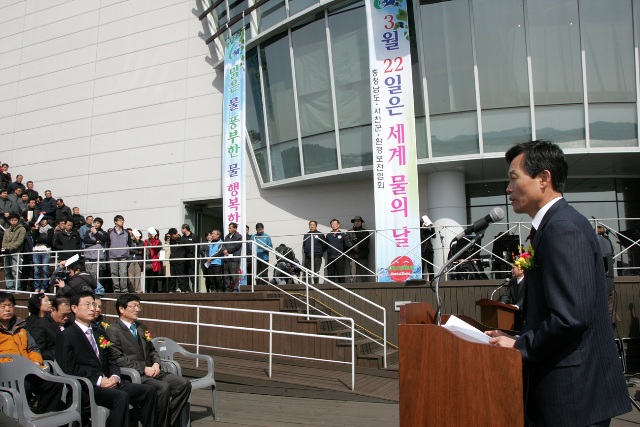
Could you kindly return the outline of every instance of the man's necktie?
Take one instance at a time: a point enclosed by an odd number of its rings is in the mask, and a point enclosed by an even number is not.
[[[99,357],[99,352],[97,344],[93,335],[93,333],[91,328],[90,328],[86,330],[85,334],[90,343],[93,350],[97,357]]]
[[[532,226],[531,230],[530,231],[530,235],[529,233],[528,239],[531,243],[532,242],[535,236],[536,232],[536,228]]]
[[[137,328],[136,328],[135,324],[131,324],[130,327],[130,329],[135,339],[137,340],[138,338]]]

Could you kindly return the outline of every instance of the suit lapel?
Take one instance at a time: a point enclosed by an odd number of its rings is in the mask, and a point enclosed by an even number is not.
[[[140,344],[133,335],[130,329],[120,320],[116,323],[121,327],[127,340],[128,340],[130,345],[132,346],[144,356],[144,353]],[[138,333],[138,337],[140,338],[140,329],[141,329],[137,323],[133,323],[136,325],[136,329]]]
[[[97,357],[87,337],[82,330],[78,325],[74,323],[71,327],[75,329],[78,336],[78,342],[81,343],[80,345],[85,347],[85,351],[89,354],[101,364],[102,354],[100,346],[98,344],[98,350],[100,357]],[[97,345],[98,343],[98,337],[96,337],[94,329],[91,329],[93,333]]]

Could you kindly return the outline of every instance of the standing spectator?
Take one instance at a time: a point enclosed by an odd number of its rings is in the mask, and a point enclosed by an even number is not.
[[[72,216],[71,218],[73,222],[74,226],[74,230],[78,231],[84,224],[85,226],[85,216],[81,215],[78,207],[73,207],[72,212]]]
[[[10,226],[5,230],[2,243],[2,252],[4,256],[4,265],[6,284],[6,289],[11,291],[16,289],[17,280],[19,276],[20,256],[20,252],[23,246],[26,233],[26,229],[20,224],[18,215],[14,213],[9,216],[9,220]]]
[[[605,230],[603,226],[597,225],[596,229],[597,237],[603,259],[605,270],[605,274],[607,286],[607,290],[609,310],[612,325],[614,328],[616,324],[620,319],[615,310],[614,268],[613,261],[614,258],[613,245],[605,234]]]
[[[421,255],[422,261],[422,267],[423,277],[428,281],[433,275],[434,271],[433,267],[434,255],[434,250],[432,240],[435,236],[435,232],[433,228],[433,224],[427,215],[423,215],[420,220]]]
[[[147,230],[148,234],[148,238],[143,243],[146,253],[145,257],[146,261],[145,266],[145,270],[146,292],[159,292],[162,287],[162,263],[159,261],[162,242],[158,238],[158,231],[153,227],[151,227]]]
[[[34,185],[33,181],[28,181],[26,190],[24,192],[28,195],[29,199],[36,199],[39,197],[39,193],[35,190],[34,189]]]
[[[187,287],[187,291],[194,289],[196,284],[195,280],[196,252],[197,244],[201,242],[198,237],[193,233],[192,233],[188,224],[183,224],[181,229],[183,234],[181,238],[182,244],[185,244],[185,258],[188,258],[185,262],[185,275],[186,273],[185,282]],[[193,289],[190,285],[193,284]]]
[[[223,263],[224,283],[227,292],[239,291],[239,286],[241,277],[239,271],[240,260],[242,249],[242,235],[236,231],[238,226],[236,222],[230,222],[228,228],[229,232],[224,239],[224,243],[219,251],[213,256],[218,257],[225,257]]]
[[[18,205],[22,198],[22,189],[18,187],[12,192],[8,190],[8,196],[9,200],[11,200],[14,205]]]
[[[167,232],[164,237],[164,242],[162,246],[161,256],[163,268],[163,283],[161,292],[168,292],[170,288],[170,284],[171,270],[170,265],[171,249],[170,245],[171,237],[170,233]]]
[[[91,229],[93,225],[93,223],[94,217],[89,215],[90,216],[87,216],[83,225],[78,228],[78,234],[79,234],[82,241],[82,246],[84,249],[85,245],[84,240],[86,236],[86,235]]]
[[[28,209],[28,204],[29,202],[28,197],[26,194],[22,193],[16,203],[16,204],[21,215]],[[27,219],[28,221],[31,219]]]
[[[344,251],[351,247],[351,241],[349,237],[340,230],[340,222],[336,219],[332,219],[330,225],[332,230],[326,235],[327,249],[327,276],[337,283],[345,283],[345,264]]]
[[[100,283],[100,278],[104,276],[104,272],[107,266],[105,249],[108,243],[109,237],[106,231],[102,230],[103,219],[99,217],[96,217],[91,227],[84,237],[83,242],[85,246],[85,266],[87,271]]]
[[[221,236],[219,230],[214,230],[207,233],[207,240],[209,243],[206,248],[207,249],[205,267],[205,275],[206,273],[205,282],[207,292],[225,292],[225,287],[222,278],[223,271],[222,266],[223,260],[220,258],[214,258],[215,254],[219,252],[221,248]]]
[[[27,212],[26,217],[27,221],[31,222],[32,221],[36,221],[40,214],[40,213],[36,205],[36,201],[33,199],[31,199],[27,201],[26,208],[24,212]],[[27,195],[23,194],[23,198]]]
[[[11,184],[12,180],[11,174],[8,172],[9,166],[7,163],[3,163],[2,168],[0,172],[0,189],[8,190],[9,185]]]
[[[66,260],[74,255],[79,254],[80,248],[81,250],[80,238],[77,232],[73,228],[73,222],[69,219],[64,224],[64,229],[57,233],[54,232],[53,249],[55,251],[63,251],[58,253],[58,260]]]
[[[246,283],[252,283],[252,276],[253,272],[252,269],[253,265],[252,260],[252,245],[250,242],[251,238],[250,229],[249,225],[246,225],[245,236],[246,243],[245,244],[245,256],[246,254],[245,263],[245,268],[244,270],[246,279]]]
[[[54,222],[57,224],[56,218],[57,204],[56,200],[52,196],[51,190],[45,190],[45,198],[40,202],[41,213],[47,216],[50,222]]]
[[[319,273],[321,267],[323,254],[326,249],[326,236],[317,230],[317,221],[313,220],[309,222],[309,232],[304,235],[303,240],[304,265],[306,269],[312,270],[316,273]],[[318,276],[314,275],[311,281],[313,283],[319,283]]]
[[[49,283],[49,264],[51,256],[51,250],[53,242],[53,229],[46,218],[43,218],[38,225],[32,232],[34,243],[34,252],[33,256],[34,270],[34,291],[43,293],[48,291]]]
[[[268,273],[269,265],[269,252],[265,249],[257,245],[256,248],[256,257],[258,260],[256,276],[263,285],[269,282],[269,277]],[[256,234],[251,236],[251,240],[272,250],[273,246],[271,238],[268,234],[264,233],[264,227],[263,223],[256,223]],[[248,262],[252,261],[249,257]]]
[[[21,270],[17,288],[21,291],[34,289],[33,279],[34,275],[33,258],[34,246],[33,231],[36,227],[35,222],[26,222],[26,212],[23,216],[23,220],[21,224],[25,229],[26,232],[22,247],[20,251],[22,253]]]
[[[2,216],[2,226],[8,226],[9,220],[10,215],[14,214],[19,215],[17,208],[11,201],[8,197],[7,189],[0,189],[0,213]]]
[[[66,221],[72,221],[72,225],[73,223],[72,214],[71,209],[67,206],[65,204],[63,200],[64,199],[58,198],[56,201],[56,206],[57,206],[55,215],[56,219],[56,221],[59,221],[63,219]]]
[[[20,188],[23,193],[26,189],[24,185],[25,184],[22,184],[23,179],[23,175],[17,175],[16,177],[16,181],[9,184],[7,189],[10,194],[16,190],[14,189]]]
[[[361,216],[355,216],[350,222],[355,225],[349,231],[352,243],[352,248],[349,252],[353,259],[351,266],[352,282],[362,282],[367,276],[371,274],[368,268],[369,260],[370,233],[362,228],[364,221]]]
[[[187,291],[187,288],[185,284],[185,262],[183,259],[185,255],[185,247],[181,245],[181,237],[176,228],[169,229],[171,250],[170,251],[170,270],[171,276],[169,282],[169,292],[172,293],[176,291],[180,292]]]
[[[131,245],[129,233],[124,227],[125,220],[121,214],[114,217],[114,228],[108,233],[109,239],[109,248],[108,257],[110,261],[111,275],[113,282],[113,291],[116,293],[126,293],[128,290],[127,279],[129,252],[129,246]]]
[[[130,259],[131,261],[128,266],[128,286],[129,292],[134,292],[138,293],[142,292],[141,283],[142,262],[143,252],[142,245],[143,247],[143,242],[141,239],[141,232],[136,229],[128,229],[130,240]]]

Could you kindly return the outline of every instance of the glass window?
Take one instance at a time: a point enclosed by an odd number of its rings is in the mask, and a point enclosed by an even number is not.
[[[424,55],[429,102],[430,114],[475,110],[476,106],[469,10],[467,1],[452,1],[421,5],[421,23],[422,27]]]
[[[483,110],[482,113],[484,152],[499,152],[506,151],[518,141],[526,141],[531,139],[531,129],[529,108],[508,108],[510,109]]]
[[[317,0],[289,0],[289,16],[292,16],[301,11],[311,7],[318,3]]]
[[[523,106],[529,105],[529,93],[525,41],[523,10],[522,0],[474,0],[473,4],[477,59],[481,105],[483,109]]]
[[[590,143],[591,147],[624,147],[637,146],[636,105],[630,103],[626,104],[589,104],[590,138]]]
[[[264,32],[286,18],[285,0],[271,0],[257,8],[258,33]]]
[[[248,6],[247,0],[229,0],[230,18],[231,19],[232,19],[245,10]]]
[[[273,179],[277,180],[301,175],[293,89],[293,83],[289,50],[289,40],[286,33],[279,37],[261,46],[261,56],[262,66],[269,139],[271,154]]]
[[[420,160],[428,157],[428,144],[426,126],[426,116],[416,117],[415,122],[416,144],[417,156]]]
[[[256,47],[247,53],[246,69],[246,123],[247,135],[251,144],[263,182],[269,182],[268,164],[266,136],[264,124],[264,112],[262,102],[262,94],[260,80],[258,57]]]
[[[535,111],[536,118],[537,138],[552,141],[564,149],[569,148],[583,148],[586,146],[584,130],[584,109],[582,104],[577,105],[545,106],[536,106]]]
[[[368,46],[365,10],[362,4],[356,6],[349,6],[329,13],[329,24],[338,121],[338,126],[340,130],[340,140],[342,167],[372,165],[371,116]]]
[[[578,5],[577,0],[536,0],[527,2],[528,9],[529,43],[531,56],[534,99],[536,105],[578,103],[583,103],[582,68],[581,61]]]
[[[304,173],[314,173],[328,170],[337,169],[337,157],[335,128],[333,112],[325,20],[321,19],[292,31],[292,38],[300,128],[302,138]]]
[[[474,111],[472,112],[431,116],[430,120],[432,140],[432,152],[434,157],[462,155],[467,154],[474,154],[479,152],[477,113]]]
[[[627,0],[608,1],[596,0],[582,0],[580,4],[581,28],[584,34],[585,46],[588,94],[588,102],[635,102],[635,75],[631,2]]]
[[[216,18],[216,30],[220,29],[225,24],[228,22],[228,17],[226,7],[226,1],[224,1],[214,9],[213,17],[214,15]]]

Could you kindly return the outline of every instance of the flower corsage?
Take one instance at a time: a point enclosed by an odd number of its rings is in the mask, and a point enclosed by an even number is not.
[[[104,321],[101,321],[100,324],[101,327],[106,330],[110,325],[110,324]]]
[[[107,339],[102,335],[101,335],[98,340],[98,346],[99,344],[100,348],[105,349],[111,346],[112,346],[112,342]]]
[[[144,334],[144,337],[146,341],[151,341],[152,339],[150,332],[147,329]]]
[[[515,258],[514,265],[521,270],[528,271],[532,269],[535,265],[534,251],[529,244],[526,251],[522,252],[523,248],[521,245],[520,247],[521,253]]]

